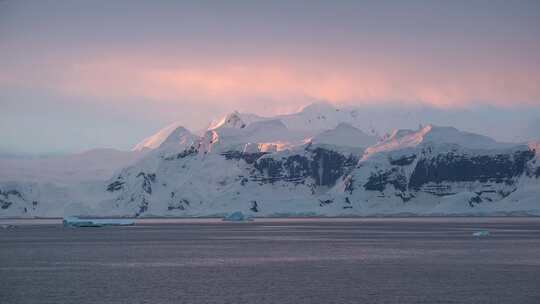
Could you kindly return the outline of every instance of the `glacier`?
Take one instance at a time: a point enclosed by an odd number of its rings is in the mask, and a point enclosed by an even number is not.
[[[97,150],[77,155],[47,160],[0,160],[0,217],[60,217],[74,215],[89,217],[224,217],[234,212],[240,212],[247,217],[280,216],[330,216],[483,215],[540,215],[540,167],[538,142],[520,143],[502,143],[485,136],[445,126],[427,125],[412,129],[395,130],[385,135],[366,130],[366,122],[357,119],[356,110],[340,109],[324,104],[314,104],[292,114],[264,117],[235,111],[210,123],[204,132],[197,135],[176,122],[135,145],[132,151]]]

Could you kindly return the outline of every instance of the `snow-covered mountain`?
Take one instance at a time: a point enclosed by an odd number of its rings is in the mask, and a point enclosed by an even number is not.
[[[175,122],[162,129],[153,135],[146,138],[136,145],[131,151],[142,151],[150,149],[155,149],[159,147],[169,136],[173,132],[182,125],[178,122]]]
[[[376,143],[378,139],[376,136],[369,135],[358,129],[346,123],[339,123],[335,128],[328,130],[323,131],[315,136],[311,139],[312,143],[321,144],[327,144],[336,146],[351,147],[368,147]]]
[[[266,117],[233,112],[211,123],[204,134],[196,135],[177,124],[173,124],[141,142],[121,160],[107,176],[95,174],[96,178],[83,178],[71,183],[62,183],[43,172],[39,180],[22,175],[0,179],[0,216],[114,215],[119,216],[219,216],[235,211],[242,211],[256,216],[327,215],[391,215],[402,214],[431,215],[540,214],[540,167],[538,143],[522,144],[500,143],[488,137],[459,130],[455,128],[427,125],[415,130],[397,130],[381,138],[366,126],[351,109],[340,109],[324,104],[313,104],[294,114]],[[89,171],[83,171],[82,175],[95,176]]]
[[[257,115],[248,113],[241,113],[237,111],[228,114],[218,119],[211,122],[208,127],[208,130],[211,130],[221,128],[243,128],[252,123],[258,121],[267,120],[268,118],[261,117]]]

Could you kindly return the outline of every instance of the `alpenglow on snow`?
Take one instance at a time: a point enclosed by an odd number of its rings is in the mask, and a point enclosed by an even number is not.
[[[67,215],[121,217],[172,216],[214,216],[222,218],[238,211],[247,217],[270,216],[416,215],[469,215],[540,214],[540,179],[539,144],[534,142],[528,144],[502,143],[488,137],[453,128],[427,124],[417,129],[399,129],[380,137],[384,132],[369,130],[370,126],[355,108],[338,109],[326,104],[315,104],[293,114],[266,117],[234,112],[212,122],[203,134],[196,134],[176,123],[137,144],[131,152],[100,151],[48,161],[0,162],[0,169],[14,174],[0,178],[0,217],[63,216]]]

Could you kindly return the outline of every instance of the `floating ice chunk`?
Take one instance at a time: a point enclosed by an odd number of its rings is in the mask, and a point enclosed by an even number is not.
[[[16,228],[15,227],[14,225],[6,224],[0,226],[2,229],[8,230]]]
[[[478,231],[473,233],[472,235],[475,237],[485,237],[490,236],[490,232],[487,230],[481,230],[483,231]]]
[[[73,216],[67,216],[69,217],[64,217],[63,222],[64,227],[93,227],[114,226],[127,226],[134,225],[135,222],[133,220],[125,219],[83,219]]]
[[[241,211],[237,211],[235,212],[234,212],[224,218],[223,217],[223,221],[251,221],[254,219],[245,216]]]

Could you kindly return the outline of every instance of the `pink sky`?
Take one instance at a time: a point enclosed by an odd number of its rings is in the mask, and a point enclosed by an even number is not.
[[[471,104],[488,104],[502,106],[527,105],[540,105],[540,71],[510,63],[493,64],[486,62],[442,68],[425,65],[415,65],[408,62],[392,62],[383,58],[361,61],[357,59],[352,64],[318,62],[314,59],[306,58],[298,62],[291,58],[271,58],[216,62],[210,65],[197,63],[205,60],[192,58],[186,63],[181,56],[163,63],[156,57],[136,57],[116,55],[101,58],[96,56],[78,63],[60,61],[51,68],[40,71],[30,70],[4,70],[0,82],[23,87],[39,87],[72,97],[89,96],[126,101],[134,97],[146,98],[158,103],[163,101],[181,103],[185,98],[203,103],[228,103],[241,108],[245,102],[262,98],[284,102],[276,105],[276,111],[283,111],[286,104],[292,105],[291,111],[309,100],[323,100],[338,104],[369,104],[398,101],[413,104],[425,104],[443,108],[466,107]],[[9,78],[8,74],[18,76]]]
[[[91,133],[91,122],[110,115],[104,135],[93,134],[95,145],[104,142],[115,147],[113,134],[123,119],[122,128],[137,130],[124,135],[134,139],[143,135],[143,126],[151,130],[177,120],[189,127],[199,128],[217,116],[233,109],[267,115],[289,112],[314,101],[325,101],[340,105],[423,105],[440,109],[472,109],[476,107],[499,107],[503,109],[540,108],[540,5],[538,1],[522,1],[512,4],[505,1],[459,1],[445,2],[414,0],[407,3],[375,1],[331,2],[274,1],[257,3],[230,1],[225,4],[204,1],[158,2],[154,4],[144,1],[49,1],[31,4],[15,1],[0,2],[0,101],[4,106],[0,118],[4,137],[12,138],[8,146],[24,147],[12,132],[22,127],[32,129],[39,125],[43,132],[68,135],[64,129],[77,129],[80,122],[87,121],[86,131]],[[28,119],[27,109],[35,109],[35,117]]]

